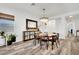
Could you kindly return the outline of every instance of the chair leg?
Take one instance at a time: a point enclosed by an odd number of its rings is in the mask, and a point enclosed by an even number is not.
[[[57,41],[55,42],[56,44],[57,49],[58,48]]]
[[[52,40],[52,51],[53,49],[54,42]]]
[[[47,51],[48,49],[48,44],[49,44],[47,40],[46,45]]]
[[[57,41],[57,42],[60,46],[60,41],[58,40]]]

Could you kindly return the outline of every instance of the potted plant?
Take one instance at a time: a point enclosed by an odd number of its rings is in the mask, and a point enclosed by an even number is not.
[[[8,36],[7,37],[7,45],[11,45],[13,41],[14,43],[16,40],[16,36],[12,34]]]
[[[8,37],[7,35],[7,45],[11,45],[12,43],[10,34]]]
[[[11,40],[7,40],[7,45],[11,45],[12,43],[12,41]]]
[[[9,36],[11,37],[11,41],[14,42],[16,41],[16,36],[12,34]]]

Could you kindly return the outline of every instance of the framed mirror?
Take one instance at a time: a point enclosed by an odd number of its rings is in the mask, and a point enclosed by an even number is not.
[[[26,29],[37,29],[38,28],[37,23],[38,22],[34,20],[26,19]]]

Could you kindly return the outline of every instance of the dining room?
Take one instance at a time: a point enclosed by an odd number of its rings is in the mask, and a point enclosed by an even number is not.
[[[78,47],[79,41],[79,16],[78,18],[79,14],[79,8],[77,8],[79,5],[79,3],[3,3],[1,4],[0,2],[0,55],[71,55],[73,54],[78,55],[79,53],[78,54],[79,49],[78,51],[79,45]]]

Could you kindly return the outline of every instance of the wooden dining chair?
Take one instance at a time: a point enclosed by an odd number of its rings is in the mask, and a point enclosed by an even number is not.
[[[60,33],[57,33],[56,40],[57,44],[59,44],[60,45],[59,34]]]
[[[51,35],[52,36],[48,36],[48,41],[51,42],[52,49],[53,51],[53,48],[55,40],[55,36]]]
[[[46,49],[48,50],[48,36],[41,36],[40,41],[40,49],[41,49],[43,45],[42,43],[43,41],[46,45]]]
[[[34,43],[36,46],[36,41],[37,39],[39,44],[40,38],[39,34],[35,33],[34,38]]]

